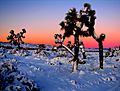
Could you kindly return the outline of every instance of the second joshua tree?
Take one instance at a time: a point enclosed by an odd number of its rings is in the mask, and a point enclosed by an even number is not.
[[[12,31],[11,29],[10,34],[7,38],[7,40],[11,40],[9,41],[12,45],[13,44],[18,46],[19,49],[20,47],[21,42],[23,44],[24,43],[22,39],[23,38],[24,38],[26,37],[22,35],[27,32],[26,31],[25,29],[22,29],[22,32],[15,34],[13,29]]]

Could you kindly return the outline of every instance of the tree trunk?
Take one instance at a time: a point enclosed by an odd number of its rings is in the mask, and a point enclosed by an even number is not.
[[[79,32],[78,34],[76,30],[75,32],[76,32],[74,36],[74,55],[75,53],[73,63],[73,67],[72,71],[75,72],[78,70],[78,64],[79,58],[78,60],[79,48]]]
[[[103,69],[103,45],[102,41],[97,42],[99,43],[99,58],[100,64],[100,68]]]
[[[73,64],[72,72],[77,72],[78,68],[78,63],[76,59],[75,61],[74,59]]]

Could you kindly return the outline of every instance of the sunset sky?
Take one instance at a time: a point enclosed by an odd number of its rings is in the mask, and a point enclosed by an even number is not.
[[[106,38],[104,42],[104,47],[111,47],[115,46],[120,45],[120,0],[0,0],[0,41],[5,42],[7,41],[6,37],[8,36],[10,30],[15,30],[15,33],[17,33],[22,30],[21,29],[25,28],[27,31],[26,35],[25,33],[26,38],[24,40],[25,42],[30,43],[35,43],[50,44],[54,45],[54,35],[55,33],[59,33],[63,34],[64,31],[60,31],[60,27],[59,24],[63,19],[64,21],[65,14],[70,8],[75,7],[79,13],[79,11],[82,7],[83,9],[83,4],[86,3],[86,2],[91,4],[92,5],[92,9],[96,10],[96,17],[97,17],[95,26],[95,30],[98,35],[102,33],[104,33],[106,34]],[[83,42],[85,43],[85,47],[97,47],[98,44],[97,43],[92,37],[87,37],[89,38],[82,38]],[[66,39],[66,41],[69,40],[73,40],[73,37]]]

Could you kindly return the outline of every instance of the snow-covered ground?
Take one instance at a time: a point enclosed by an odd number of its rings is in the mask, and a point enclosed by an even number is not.
[[[70,62],[70,59],[71,61],[73,57],[67,52],[63,50],[61,52],[60,48],[59,51],[46,50],[42,50],[38,53],[35,53],[38,51],[34,50],[24,50],[8,49],[0,48],[0,64],[2,64],[6,61],[9,61],[10,59],[10,63],[12,62],[19,73],[19,75],[24,75],[25,79],[30,79],[31,82],[31,79],[33,83],[33,80],[37,89],[37,86],[40,90],[41,91],[120,91],[120,53],[118,56],[112,57],[108,57],[104,58],[104,69],[99,69],[98,52],[87,52],[87,59],[83,59],[86,61],[86,64],[79,64],[78,72],[72,73],[72,66]],[[18,84],[16,83],[22,84],[17,81],[16,80],[14,84]],[[47,49],[51,48],[53,47],[51,47],[47,45]],[[30,43],[29,46],[27,45],[29,47],[31,47]],[[22,87],[24,86],[18,85]],[[38,46],[33,45],[36,47]],[[80,57],[82,57],[81,54]],[[6,75],[8,74],[3,74]]]

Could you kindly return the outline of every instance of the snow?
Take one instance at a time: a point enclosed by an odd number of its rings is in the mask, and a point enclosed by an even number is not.
[[[116,56],[104,58],[104,69],[99,69],[98,52],[94,51],[95,52],[87,52],[87,59],[84,59],[85,62],[86,60],[86,64],[79,64],[78,71],[73,73],[72,70],[72,65],[70,61],[73,58],[71,54],[64,50],[60,50],[56,52],[51,50],[45,50],[47,49],[51,49],[52,47],[48,45],[46,45],[46,49],[44,50],[42,50],[38,53],[36,53],[36,50],[24,50],[8,49],[0,48],[0,64],[2,65],[3,63],[8,61],[9,65],[13,65],[17,70],[19,72],[14,72],[10,75],[17,74],[15,75],[19,80],[22,75],[24,79],[24,81],[23,82],[26,83],[26,81],[30,83],[34,82],[34,86],[38,87],[40,90],[41,91],[120,91],[120,54]],[[23,87],[23,91],[25,90],[25,86],[21,84],[21,82],[16,80],[14,82],[15,88],[19,89],[22,87]],[[33,45],[29,44],[28,46],[26,43],[27,47],[33,47]],[[85,49],[89,51],[92,51],[97,49]],[[9,84],[6,89],[8,90],[9,86],[11,86],[11,84]],[[1,74],[7,77],[9,75],[5,74]],[[39,46],[35,45],[34,44],[34,48],[36,48]],[[12,70],[11,66],[8,68]],[[104,53],[106,51],[105,49]]]

